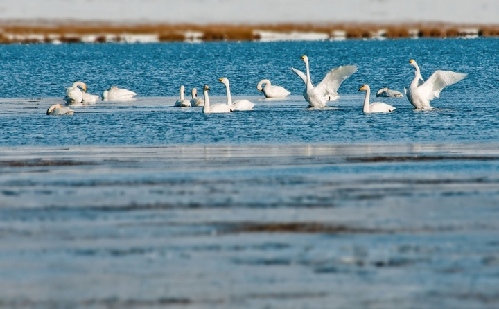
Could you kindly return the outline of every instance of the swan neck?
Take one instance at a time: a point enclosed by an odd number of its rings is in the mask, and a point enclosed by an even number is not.
[[[180,90],[180,100],[182,100],[183,101],[185,97],[184,96],[184,90],[182,87]]]
[[[310,75],[309,64],[308,60],[309,59],[305,60],[306,72],[306,79],[307,87],[311,84]]]
[[[363,111],[365,113],[369,113],[370,111],[370,107],[369,103],[370,99],[370,89],[368,88],[367,87],[366,94],[364,102]]]
[[[226,83],[225,86],[226,86],[227,100],[227,104],[230,106],[232,106],[232,101],[230,88],[230,84],[228,83]]]
[[[204,101],[203,112],[207,113],[208,111],[209,113],[210,108],[210,104],[208,92],[207,90],[204,90],[203,95],[204,93]]]

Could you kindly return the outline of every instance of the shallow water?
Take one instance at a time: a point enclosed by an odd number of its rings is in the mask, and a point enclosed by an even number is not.
[[[0,104],[0,266],[0,308],[438,308],[498,308],[499,275],[498,209],[499,199],[499,132],[494,51],[499,40],[421,40],[251,44],[242,43],[127,45],[0,46],[2,89]],[[421,65],[424,77],[437,68],[470,73],[467,79],[443,91],[440,99],[433,101],[434,111],[414,112],[406,99],[384,99],[398,109],[390,115],[367,115],[361,113],[362,96],[356,89],[368,81],[373,89],[387,85],[400,91],[413,77],[408,60],[414,57]],[[340,87],[341,98],[325,110],[307,110],[299,79],[290,72],[289,67],[303,68],[298,56],[308,53],[315,81],[336,64],[357,63],[360,69]],[[215,79],[225,75],[233,81],[233,94],[256,102],[255,111],[223,115],[202,115],[200,108],[181,109],[172,107],[180,80],[188,87],[211,83],[213,101],[223,102],[224,88]],[[75,116],[49,117],[44,114],[47,107],[61,100],[64,87],[77,78],[86,80],[92,91],[116,84],[138,91],[138,100],[126,103],[100,102],[94,106],[75,108]],[[289,88],[293,96],[279,101],[262,100],[254,86],[263,76]],[[22,72],[29,71],[32,77],[27,81]]]

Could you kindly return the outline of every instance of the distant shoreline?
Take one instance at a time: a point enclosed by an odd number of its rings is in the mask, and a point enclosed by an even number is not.
[[[27,21],[0,21],[0,43],[4,44],[27,43],[106,43],[110,42],[127,43],[180,42],[239,41],[335,41],[350,39],[376,39],[421,38],[429,37],[440,38],[458,38],[499,37],[499,25],[478,25],[442,23],[397,24],[352,23],[310,24],[296,24],[292,23],[272,24],[182,24],[148,23],[90,22],[81,23],[65,21],[45,21],[41,20]]]

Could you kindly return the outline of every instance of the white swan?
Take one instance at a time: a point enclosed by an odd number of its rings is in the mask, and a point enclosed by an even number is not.
[[[120,88],[116,86],[113,86],[103,92],[103,100],[110,101],[126,101],[135,99],[136,93],[130,90],[122,88]]]
[[[376,97],[393,97],[398,98],[403,97],[403,94],[401,92],[384,87],[384,88],[379,89],[376,94]]]
[[[181,85],[180,88],[180,99],[179,99],[176,101],[174,106],[177,107],[191,107],[191,104],[189,100],[185,99],[185,94],[184,96],[185,90],[185,89],[184,85]]]
[[[225,104],[220,104],[210,105],[209,96],[208,97],[208,92],[210,89],[208,85],[205,85],[203,89],[204,99],[203,113],[227,113],[231,112],[231,109],[229,105]]]
[[[233,102],[232,101],[230,87],[230,83],[228,79],[224,77],[225,78],[219,78],[219,81],[224,84],[226,88],[227,100],[227,105],[230,106],[231,110],[234,111],[245,111],[252,110],[254,106],[254,103],[250,102],[251,101],[245,99],[241,100],[237,100]]]
[[[60,104],[54,104],[47,109],[46,114],[47,115],[73,115],[74,111],[69,108],[70,107],[63,106]]]
[[[294,68],[291,68],[293,72],[299,76],[305,83],[306,87],[303,93],[305,100],[309,103],[309,107],[316,108],[321,108],[325,107],[328,100],[335,100],[339,98],[338,92],[337,92],[342,82],[347,78],[357,71],[357,67],[353,65],[340,66],[340,67],[330,70],[319,84],[315,88],[313,85],[311,79],[308,58],[305,54],[300,58],[304,61],[306,69],[306,74]]]
[[[366,84],[359,88],[359,91],[364,91],[367,93],[366,94],[363,107],[363,112],[366,113],[384,113],[391,112],[396,109],[396,108],[392,106],[385,103],[379,102],[369,103],[370,99],[370,87]]]
[[[264,96],[267,98],[282,98],[287,97],[290,93],[288,90],[283,87],[279,86],[272,85],[269,79],[263,79],[258,83],[257,88],[259,91],[263,92]]]
[[[466,77],[468,73],[459,73],[451,71],[436,70],[425,83],[420,84],[423,80],[419,67],[415,60],[410,59],[410,63],[415,69],[415,76],[409,87],[409,89],[406,94],[410,103],[417,109],[431,109],[430,102],[433,99],[439,97],[441,91],[446,87],[454,84],[460,81]]]
[[[64,99],[68,105],[81,105],[79,104],[86,105],[94,104],[98,101],[98,96],[87,93],[88,88],[86,84],[82,81],[78,81],[73,83],[71,87],[68,87],[66,91],[66,95]]]
[[[83,95],[82,89],[80,89],[81,86],[86,87],[84,83],[80,82],[76,82],[71,86],[66,88],[66,93],[64,99],[68,105],[82,105]]]
[[[197,93],[197,89],[196,88],[192,88],[191,93],[191,97],[192,95],[191,101],[190,99],[191,106],[195,106],[197,107],[202,106],[200,107],[204,106],[204,102],[203,98],[198,97]]]

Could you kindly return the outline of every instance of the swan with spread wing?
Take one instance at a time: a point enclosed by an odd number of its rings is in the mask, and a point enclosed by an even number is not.
[[[307,55],[304,55],[300,58],[304,61],[306,69],[306,74],[294,68],[291,68],[293,72],[299,76],[304,82],[306,87],[303,93],[305,100],[309,103],[309,107],[316,108],[321,108],[326,107],[326,102],[329,100],[334,100],[339,99],[338,90],[343,81],[357,71],[357,66],[351,65],[340,66],[329,71],[321,82],[317,86],[313,86],[310,75],[309,62]]]
[[[441,91],[446,87],[454,84],[464,79],[467,75],[467,73],[461,73],[449,71],[436,70],[425,83],[423,80],[420,69],[416,61],[411,59],[410,63],[415,69],[415,75],[406,94],[410,103],[413,105],[415,109],[433,109],[430,105],[431,100],[439,97]]]

